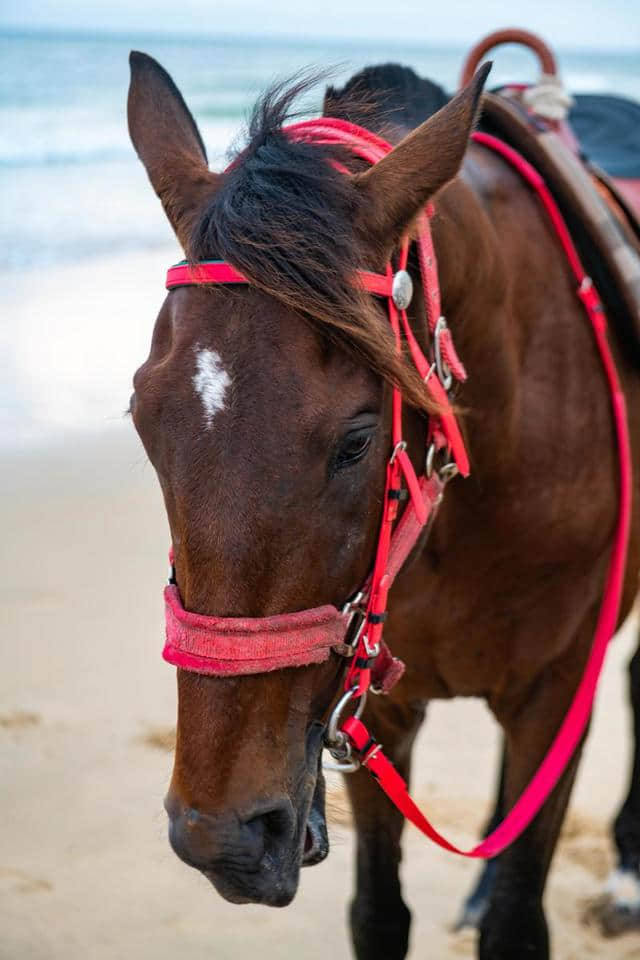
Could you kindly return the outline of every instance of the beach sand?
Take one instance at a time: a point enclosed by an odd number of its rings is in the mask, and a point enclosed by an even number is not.
[[[353,836],[340,782],[331,780],[329,806],[332,849],[327,862],[303,872],[299,895],[287,910],[232,906],[222,901],[204,878],[178,861],[168,846],[162,799],[169,779],[176,703],[174,671],[160,659],[163,632],[161,590],[166,576],[167,526],[157,482],[130,425],[118,415],[127,402],[126,381],[135,364],[122,355],[117,366],[123,385],[104,395],[123,397],[119,406],[109,401],[99,427],[83,432],[63,429],[46,441],[3,454],[0,488],[3,620],[0,681],[0,957],[5,960],[187,960],[251,957],[341,960],[350,956],[345,918],[352,881]],[[625,790],[628,775],[629,731],[625,667],[633,649],[635,624],[630,622],[610,650],[592,731],[567,825],[546,893],[557,960],[628,959],[640,956],[640,933],[606,941],[584,917],[591,900],[597,896],[613,861],[608,829]],[[472,842],[490,807],[498,741],[495,727],[481,702],[460,701],[432,705],[417,747],[415,793],[439,825],[460,842]],[[478,866],[444,854],[408,827],[403,868],[405,896],[414,913],[411,956],[442,959],[474,956],[474,934],[450,932]],[[146,308],[144,319],[116,317],[118,293],[108,287],[114,271],[104,266],[101,286],[85,277],[71,314],[70,340],[91,289],[101,291],[95,309],[115,323],[118,337],[130,321],[133,336],[148,339],[153,311]],[[154,256],[151,266],[128,265],[137,305],[150,290],[159,301],[158,269],[164,258]],[[56,294],[45,277],[21,320],[46,328],[45,302]]]
[[[167,526],[155,478],[128,424],[95,435],[5,458],[2,479],[3,613],[0,732],[3,789],[0,825],[0,956],[9,960],[152,958],[269,957],[349,957],[344,913],[351,882],[352,838],[347,809],[338,781],[332,781],[330,802],[332,851],[327,862],[303,872],[299,896],[285,911],[225,904],[201,876],[181,864],[168,848],[162,800],[170,772],[175,700],[175,672],[161,661],[162,615],[160,591],[166,571]],[[596,717],[568,823],[546,895],[558,960],[583,960],[590,957],[627,958],[640,954],[640,934],[605,941],[582,920],[588,901],[597,895],[612,860],[607,828],[626,783],[629,740],[624,670],[634,640],[631,623],[612,647],[598,701]],[[443,827],[462,840],[471,840],[490,803],[497,740],[493,724],[481,703],[433,704],[417,749],[416,794]],[[449,932],[477,866],[441,853],[409,827],[403,871],[406,896],[414,912],[412,957],[473,957],[473,934]]]

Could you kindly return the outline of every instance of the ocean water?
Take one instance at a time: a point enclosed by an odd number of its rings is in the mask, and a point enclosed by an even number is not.
[[[4,270],[84,260],[114,251],[123,252],[161,246],[170,241],[170,233],[127,136],[125,109],[128,81],[128,51],[136,47],[154,56],[171,72],[201,127],[213,169],[223,166],[228,147],[240,136],[247,115],[257,95],[268,83],[306,67],[333,68],[335,83],[367,64],[392,60],[408,64],[453,91],[466,50],[429,47],[428,43],[412,45],[229,38],[187,40],[158,36],[67,35],[40,33],[0,33],[0,259]],[[640,99],[640,55],[629,54],[559,52],[560,65],[568,87],[576,92],[618,92]],[[519,78],[533,79],[536,69],[532,55],[509,46],[499,53],[491,79],[492,85]],[[321,85],[305,106],[311,114],[319,108],[323,90]]]
[[[198,38],[0,33],[0,259],[4,275],[0,295],[0,451],[58,441],[69,444],[78,433],[120,426],[130,393],[132,373],[146,356],[154,318],[164,297],[164,269],[181,254],[128,138],[125,110],[129,77],[128,54],[132,47],[153,55],[171,72],[198,121],[213,169],[223,167],[228,149],[239,137],[254,100],[266,85],[306,67],[333,68],[333,82],[339,82],[367,64],[394,61],[407,64],[454,91],[466,50],[437,48],[418,42],[412,45],[226,38]],[[629,54],[559,54],[560,64],[569,87],[575,91],[612,91],[640,98],[640,57]],[[496,59],[491,81],[495,86],[513,79],[533,79],[537,70],[532,56],[516,48],[505,48]],[[320,108],[322,84],[303,106],[311,115]]]

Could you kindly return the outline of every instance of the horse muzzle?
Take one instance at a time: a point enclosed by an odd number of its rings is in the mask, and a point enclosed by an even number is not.
[[[300,831],[292,804],[287,798],[282,798],[241,817],[234,812],[219,814],[207,814],[182,805],[170,794],[165,802],[169,818],[169,840],[174,851],[183,862],[201,871],[226,900],[236,903],[253,902],[276,906],[285,906],[292,900],[297,890],[303,847],[307,843],[304,830]]]

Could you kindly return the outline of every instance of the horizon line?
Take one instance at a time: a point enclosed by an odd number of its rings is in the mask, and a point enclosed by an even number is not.
[[[171,42],[189,41],[202,44],[217,40],[260,42],[266,39],[298,44],[309,47],[320,44],[349,44],[356,45],[375,44],[380,46],[399,47],[415,49],[457,51],[471,49],[471,45],[468,41],[446,39],[418,41],[414,38],[337,35],[320,35],[312,37],[277,31],[257,33],[222,30],[214,32],[192,32],[188,29],[157,30],[135,27],[124,29],[97,26],[63,26],[55,24],[28,25],[13,23],[0,23],[0,34],[54,36],[73,38],[89,37],[106,41],[131,37],[145,37]],[[559,44],[552,48],[560,53],[577,54],[640,54],[640,47],[635,43],[628,46],[607,46],[594,47]]]

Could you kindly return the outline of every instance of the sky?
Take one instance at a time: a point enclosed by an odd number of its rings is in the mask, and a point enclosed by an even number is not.
[[[304,38],[325,37],[423,41],[427,44],[451,44],[466,46],[493,29],[506,26],[522,26],[542,34],[556,48],[638,50],[640,56],[640,0],[513,0],[507,5],[504,0],[371,0],[314,0],[313,4],[292,0],[112,0],[0,0],[0,26],[138,32],[281,35]]]

